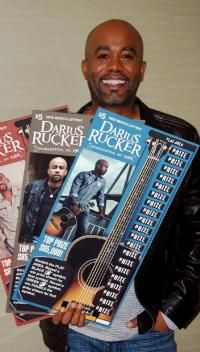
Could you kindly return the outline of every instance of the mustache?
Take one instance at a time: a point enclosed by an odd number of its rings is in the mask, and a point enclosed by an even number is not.
[[[58,177],[60,180],[62,178],[61,175],[57,174],[53,175],[49,178],[52,180],[56,179],[57,181]]]

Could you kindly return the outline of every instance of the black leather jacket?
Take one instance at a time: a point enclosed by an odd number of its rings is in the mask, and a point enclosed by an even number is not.
[[[149,251],[143,262],[135,280],[135,288],[138,299],[145,309],[145,312],[138,316],[138,324],[140,334],[152,329],[159,310],[168,316],[179,328],[186,327],[198,313],[200,309],[200,153],[198,153],[180,189],[171,206]],[[151,126],[180,137],[199,144],[200,142],[198,134],[195,128],[190,124],[184,120],[150,108],[137,98],[136,103],[139,104],[140,110],[141,118],[145,120],[147,125]],[[79,113],[83,113],[91,105],[89,103],[79,110]]]
[[[20,240],[26,242],[32,242],[32,238],[34,234],[34,230],[37,220],[40,209],[45,193],[47,185],[47,179],[43,179],[45,180],[37,180],[30,183],[25,187],[24,200],[24,204],[26,208],[24,215],[22,227],[20,235]]]
[[[192,164],[163,222],[157,235],[152,244],[148,254],[145,258],[135,279],[135,289],[138,299],[146,310],[138,316],[138,323],[139,333],[145,333],[153,328],[159,309],[165,314],[180,328],[185,328],[194,318],[198,313],[200,309],[200,151]],[[182,119],[167,114],[150,108],[137,98],[136,103],[139,103],[141,118],[145,120],[147,125],[151,126],[199,144],[200,142],[198,134],[195,128],[190,124]],[[79,110],[79,113],[84,113],[91,104],[90,102]],[[42,321],[42,330],[44,335],[46,332],[45,324],[48,325],[48,321]]]

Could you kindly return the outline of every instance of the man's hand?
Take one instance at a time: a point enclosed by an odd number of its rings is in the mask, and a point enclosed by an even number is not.
[[[154,326],[153,329],[154,330],[162,332],[166,332],[170,331],[170,330],[165,321],[161,313],[162,312],[159,312]],[[133,328],[137,327],[137,318],[135,318],[131,320],[126,323],[126,326],[129,328]]]
[[[167,325],[164,318],[163,317],[161,313],[160,311],[157,317],[156,322],[154,326],[154,330],[162,332],[166,332],[170,331],[170,329]]]
[[[75,216],[78,216],[79,215],[81,211],[78,205],[76,204],[74,204],[70,206],[70,209]]]
[[[76,326],[81,327],[85,326],[85,313],[81,304],[78,304],[74,302],[73,302],[66,308],[62,307],[60,311],[56,313],[52,319],[53,323],[56,325],[61,324],[59,323],[65,324],[65,325],[70,323],[72,325]]]
[[[101,207],[99,207],[99,213],[97,218],[99,221],[102,220],[108,220],[110,219],[106,217],[105,212],[105,208]]]
[[[97,220],[101,221],[102,220],[108,220],[110,219],[106,217],[105,214],[99,213],[98,218],[97,216]]]

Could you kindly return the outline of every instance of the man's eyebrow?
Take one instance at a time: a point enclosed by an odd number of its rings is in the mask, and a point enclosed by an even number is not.
[[[99,46],[95,49],[95,53],[97,53],[99,51],[103,50],[107,50],[107,51],[111,50],[109,46],[105,45],[101,45]],[[123,47],[122,47],[121,51],[123,52],[124,51],[130,51],[135,54],[136,54],[136,50],[132,47],[127,46]]]
[[[101,50],[110,50],[110,47],[105,45],[101,45],[99,46],[95,49],[95,53],[96,53]]]
[[[123,52],[124,51],[130,51],[135,54],[136,54],[136,49],[132,47],[123,47],[121,51]]]

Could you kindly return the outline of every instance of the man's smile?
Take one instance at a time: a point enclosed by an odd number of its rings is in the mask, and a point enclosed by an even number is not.
[[[104,79],[102,80],[103,84],[107,85],[112,86],[122,85],[126,83],[126,80],[120,79]]]

